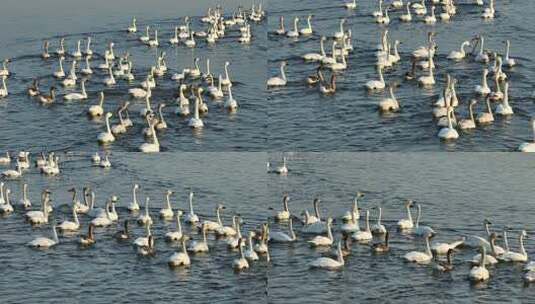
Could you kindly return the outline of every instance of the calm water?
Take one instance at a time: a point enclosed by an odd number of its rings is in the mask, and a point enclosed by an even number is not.
[[[204,16],[208,7],[216,5],[214,1],[171,1],[167,0],[149,1],[76,1],[54,0],[33,10],[34,1],[16,1],[8,0],[3,2],[0,17],[0,58],[12,58],[11,70],[13,74],[8,81],[10,96],[0,101],[0,120],[4,121],[0,150],[13,149],[32,149],[38,150],[47,148],[84,151],[98,150],[96,135],[104,129],[104,120],[93,122],[88,120],[86,114],[87,108],[98,101],[98,93],[103,89],[106,95],[105,110],[113,111],[124,101],[129,99],[127,91],[144,80],[150,67],[155,65],[157,51],[166,51],[169,70],[165,76],[157,80],[159,85],[153,93],[152,103],[154,110],[161,101],[167,104],[164,112],[169,128],[159,136],[163,151],[258,151],[265,147],[267,119],[265,105],[264,78],[266,73],[265,48],[266,34],[265,23],[252,25],[253,42],[249,45],[242,45],[237,42],[239,35],[238,27],[231,31],[214,46],[207,46],[203,40],[192,50],[182,44],[177,47],[170,46],[167,42],[174,32],[174,26],[183,25],[185,16],[193,17],[193,30],[206,30],[206,26],[199,22],[199,16]],[[103,62],[102,56],[96,56],[92,63],[95,73],[87,84],[89,97],[87,101],[64,103],[61,96],[59,102],[49,107],[44,107],[27,96],[26,89],[33,78],[40,78],[45,91],[56,82],[51,75],[59,66],[56,58],[44,62],[40,57],[43,39],[47,39],[51,42],[50,52],[55,51],[60,37],[65,37],[67,52],[75,49],[77,40],[92,36],[93,50],[98,54],[103,54],[108,42],[114,41],[117,56],[127,51],[132,54],[136,81],[130,85],[120,80],[115,87],[105,88],[101,81],[108,73],[95,69],[97,65]],[[174,95],[179,91],[176,82],[170,79],[172,74],[192,66],[194,57],[201,57],[201,69],[205,71],[205,60],[210,57],[212,74],[217,75],[222,72],[225,61],[231,62],[230,73],[234,84],[232,93],[242,106],[235,115],[229,115],[221,105],[205,99],[211,111],[203,119],[205,123],[204,131],[194,133],[187,125],[187,119],[176,117]],[[114,151],[137,151],[144,140],[140,132],[145,125],[144,120],[136,114],[145,105],[144,101],[135,101],[130,105],[135,127],[106,149]],[[137,16],[139,32],[143,33],[146,25],[159,30],[159,36],[162,46],[158,49],[151,49],[139,43],[136,36],[124,33],[133,16]],[[240,6],[250,9],[251,1],[221,1],[229,16]],[[69,72],[72,58],[67,58],[64,67]],[[61,95],[65,92],[61,84],[56,83]]]
[[[290,209],[295,215],[311,207],[311,199],[320,196],[322,216],[338,217],[351,207],[352,194],[360,190],[366,194],[359,206],[364,209],[383,206],[385,226],[392,229],[391,253],[380,256],[371,255],[368,245],[353,244],[353,253],[342,271],[330,272],[309,269],[308,263],[325,252],[311,249],[305,242],[309,237],[298,233],[298,242],[292,245],[275,244],[271,246],[272,262],[269,266],[263,261],[254,263],[251,269],[239,274],[233,272],[231,262],[238,254],[227,250],[225,243],[210,238],[211,253],[193,257],[191,269],[173,271],[166,266],[166,259],[177,247],[165,243],[161,236],[175,224],[155,220],[154,230],[157,237],[157,255],[153,258],[139,258],[129,244],[119,244],[112,237],[116,227],[97,229],[97,244],[92,248],[83,250],[76,245],[76,237],[62,236],[59,245],[52,250],[36,251],[26,247],[25,243],[40,235],[50,235],[50,225],[34,228],[25,222],[20,210],[0,220],[0,255],[2,266],[3,303],[31,302],[37,298],[47,303],[59,300],[101,303],[117,300],[123,302],[186,300],[196,299],[201,303],[216,301],[224,303],[249,302],[253,300],[274,303],[305,303],[340,299],[345,301],[375,301],[403,302],[409,298],[417,302],[432,301],[438,296],[452,298],[457,302],[502,302],[514,299],[520,302],[534,296],[534,288],[522,285],[521,266],[501,265],[491,269],[491,280],[483,286],[472,286],[467,279],[469,266],[465,261],[474,255],[474,250],[464,249],[455,255],[455,270],[450,274],[436,274],[427,266],[416,266],[403,263],[402,256],[408,251],[423,248],[422,241],[394,232],[396,221],[405,216],[402,199],[411,198],[423,205],[423,222],[434,227],[438,234],[435,240],[452,241],[464,234],[483,234],[482,219],[489,218],[498,232],[507,224],[512,228],[510,243],[517,250],[517,231],[526,229],[529,235],[535,231],[531,220],[535,214],[528,206],[533,203],[531,177],[532,168],[524,163],[533,161],[530,156],[501,154],[396,154],[374,153],[288,154],[291,173],[287,177],[265,174],[266,153],[207,153],[161,154],[159,158],[117,153],[112,158],[114,168],[107,170],[91,167],[85,154],[72,154],[65,158],[63,175],[56,178],[47,178],[31,171],[23,179],[30,184],[30,198],[37,208],[40,188],[51,188],[56,209],[53,218],[59,222],[70,217],[68,187],[89,185],[97,191],[97,205],[101,206],[110,194],[119,195],[119,219],[135,219],[124,208],[131,198],[131,184],[139,182],[141,201],[146,195],[152,198],[151,214],[155,217],[163,204],[163,193],[167,188],[178,192],[171,200],[175,208],[187,209],[187,191],[191,188],[197,194],[194,205],[202,219],[213,218],[213,207],[222,200],[227,207],[223,214],[224,223],[229,223],[232,214],[241,214],[245,222],[243,232],[257,227],[280,206],[280,196],[284,192],[291,194]],[[7,183],[14,193],[12,201],[19,201],[21,181]],[[144,228],[132,224],[134,236],[144,235]],[[530,255],[534,254],[535,244],[528,238],[526,247]],[[272,223],[271,231],[286,230],[286,225]],[[81,222],[86,230],[88,218],[84,216]],[[277,161],[281,155],[273,154],[270,158]],[[32,291],[21,295],[20,288]],[[192,232],[193,239],[200,236]]]
[[[466,4],[472,1],[458,1],[457,15],[448,23],[437,22],[433,27],[422,22],[400,23],[398,19],[400,12],[391,13],[390,38],[400,40],[401,65],[385,74],[385,82],[400,84],[395,93],[403,110],[398,114],[382,116],[377,113],[377,105],[385,93],[370,94],[363,88],[367,80],[377,79],[375,52],[383,27],[375,24],[371,12],[377,10],[377,1],[358,1],[358,10],[348,11],[341,7],[342,1],[288,0],[290,1],[270,1],[269,33],[279,27],[279,16],[284,16],[287,28],[293,28],[293,19],[296,15],[302,20],[311,14],[315,34],[308,38],[291,39],[269,34],[269,75],[277,75],[280,62],[285,59],[288,63],[287,72],[289,82],[287,87],[270,91],[269,124],[269,147],[274,150],[293,151],[508,151],[516,149],[520,143],[533,137],[529,121],[535,110],[534,100],[531,96],[535,83],[535,65],[531,51],[534,47],[535,29],[532,23],[524,21],[535,13],[535,8],[529,0],[512,1],[508,0],[496,1],[496,20],[484,23],[480,17],[482,8]],[[493,125],[464,134],[454,143],[444,145],[436,136],[438,131],[431,115],[431,105],[435,102],[444,82],[446,72],[459,79],[457,90],[462,105],[457,109],[457,117],[467,117],[467,102],[473,95],[473,87],[481,81],[482,65],[466,60],[459,63],[453,63],[445,58],[451,50],[458,50],[462,42],[471,38],[477,33],[485,36],[485,48],[504,53],[504,39],[511,39],[511,55],[519,64],[512,70],[506,70],[510,80],[510,102],[516,114],[510,119],[497,118]],[[338,74],[336,95],[326,98],[315,88],[308,88],[304,79],[315,72],[316,64],[305,64],[300,56],[310,52],[319,52],[319,40],[321,35],[332,36],[339,28],[340,18],[347,18],[346,29],[352,29],[355,51],[349,58],[347,71]],[[439,49],[435,60],[437,85],[431,90],[420,89],[414,82],[404,82],[404,73],[410,69],[410,57],[413,50],[426,43],[427,31],[435,31]],[[330,54],[331,42],[330,38],[325,45],[326,52]],[[476,107],[477,111],[484,111],[484,103],[480,102]],[[300,22],[300,28],[305,27],[307,21]]]

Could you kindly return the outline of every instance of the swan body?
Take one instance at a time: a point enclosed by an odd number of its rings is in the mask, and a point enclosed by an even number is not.
[[[59,240],[57,234],[56,228],[54,225],[53,230],[53,237],[52,239],[44,237],[39,237],[33,240],[27,244],[29,247],[45,249],[52,247],[58,244]]]
[[[171,267],[188,267],[191,265],[191,261],[186,246],[187,238],[182,238],[181,245],[182,251],[173,253],[168,259],[168,265]]]
[[[145,202],[144,213],[139,215],[137,220],[138,224],[143,225],[151,225],[153,222],[149,212],[149,203],[150,199],[151,198],[147,197]]]
[[[464,243],[464,239],[463,239],[450,243],[432,243],[431,248],[436,254],[441,255],[446,255],[450,249],[455,249],[460,246]]]
[[[288,221],[291,215],[288,206],[288,202],[289,198],[287,194],[286,193],[283,197],[283,210],[278,212],[277,213],[275,217],[277,221]]]
[[[519,145],[518,150],[522,152],[535,152],[535,119],[534,117],[531,121],[531,125],[533,132],[534,139],[533,142],[526,142]]]
[[[474,266],[470,271],[469,276],[469,280],[477,282],[484,281],[488,280],[490,276],[488,271],[485,266],[486,264],[486,258],[487,256],[485,247],[480,248],[482,252],[481,254],[481,258],[480,262],[478,266]]]
[[[290,218],[289,223],[289,234],[279,231],[272,233],[269,236],[269,242],[286,243],[293,242],[297,240],[297,238],[293,229],[293,222],[292,218]]]
[[[328,257],[324,257],[318,258],[310,263],[310,267],[315,268],[320,268],[330,270],[335,270],[343,267],[345,263],[344,262],[341,246],[341,242],[338,242],[337,249],[337,253],[338,255],[336,260]]]
[[[193,206],[193,201],[194,193],[190,191],[189,196],[189,211],[186,215],[185,218],[185,222],[191,224],[195,224],[199,222],[200,221],[198,216],[194,213]]]
[[[281,76],[273,77],[269,79],[268,78],[267,85],[269,87],[275,87],[282,86],[286,86],[287,82],[287,81],[284,69],[286,65],[286,63],[284,60],[281,64],[280,69]]]
[[[325,246],[330,246],[334,243],[334,239],[331,228],[332,224],[332,218],[328,218],[327,221],[327,236],[316,236],[311,240],[307,242],[312,246],[316,247]]]
[[[407,218],[403,219],[400,219],[397,223],[397,225],[400,230],[404,230],[411,229],[414,227],[413,219],[412,218],[412,214],[410,210],[411,207],[413,203],[411,200],[408,200],[405,206],[407,213]]]
[[[99,135],[97,137],[98,142],[102,144],[110,143],[115,141],[115,137],[112,133],[111,131],[109,119],[111,118],[113,114],[110,112],[108,112],[105,117],[106,121],[106,131],[104,132],[99,133]]]
[[[88,110],[88,114],[92,117],[98,117],[103,115],[104,113],[103,105],[104,101],[104,92],[100,92],[100,99],[98,104],[96,105],[92,105]]]
[[[505,116],[514,114],[512,107],[509,104],[508,92],[509,90],[509,84],[507,81],[504,86],[504,97],[501,103],[497,105],[496,110],[495,108],[495,113],[499,115]]]
[[[386,86],[383,76],[382,68],[380,67],[378,68],[379,80],[372,80],[368,81],[365,85],[368,90],[383,90]]]
[[[426,251],[424,252],[416,251],[412,251],[404,255],[404,259],[409,262],[411,262],[419,264],[426,264],[430,263],[433,258],[433,257],[429,243],[429,239],[430,237],[429,235],[425,238],[426,244]]]
[[[361,242],[365,242],[369,241],[373,239],[372,233],[370,229],[369,218],[369,210],[366,210],[366,229],[364,230],[358,231],[352,234],[351,238],[354,240]]]
[[[182,215],[182,211],[178,210],[176,214],[176,230],[174,231],[170,231],[165,234],[165,239],[170,242],[175,242],[179,241],[184,238],[183,237],[184,235],[182,231],[182,228],[180,220],[180,216]]]

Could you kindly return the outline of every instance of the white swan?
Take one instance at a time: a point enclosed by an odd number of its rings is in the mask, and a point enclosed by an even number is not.
[[[46,189],[42,191],[41,198],[41,210],[39,211],[29,211],[25,213],[25,216],[32,225],[48,223],[49,211],[50,196],[50,192]],[[3,188],[1,187],[0,187],[1,190]]]
[[[53,237],[52,239],[44,237],[39,237],[31,241],[27,244],[30,247],[46,249],[54,246],[58,244],[59,243],[58,234],[57,236],[56,226],[53,226]]]
[[[453,126],[452,122],[452,118],[454,114],[454,108],[448,105],[447,110],[447,123],[448,123],[447,127],[445,127],[441,128],[437,135],[440,139],[445,140],[453,140],[458,139],[459,135],[457,131]]]
[[[385,226],[381,223],[382,217],[382,207],[378,207],[379,211],[378,215],[377,222],[376,224],[372,225],[371,229],[372,233],[377,234],[385,234],[386,232],[387,231]]]
[[[491,106],[490,105],[490,98],[488,97],[486,98],[487,112],[485,112],[479,113],[476,119],[477,123],[480,124],[489,124],[493,122],[494,122],[494,118]]]
[[[54,72],[53,75],[56,78],[60,79],[65,77],[66,76],[65,72],[63,68],[63,65],[64,57],[60,57],[59,60],[59,70]]]
[[[429,240],[431,236],[427,235],[425,239],[426,245],[426,250],[425,252],[417,251],[413,251],[409,252],[404,255],[404,259],[409,262],[411,262],[419,264],[426,264],[430,263],[433,258],[429,242]]]
[[[480,48],[478,53],[475,58],[475,61],[482,63],[488,63],[490,59],[489,58],[488,54],[484,52],[484,38],[483,36],[479,36],[478,39],[480,44]]]
[[[504,61],[505,65],[511,68],[512,67],[516,65],[516,61],[514,59],[510,58],[510,41],[508,40],[505,41],[506,47],[505,57]]]
[[[220,211],[225,208],[224,207],[222,204],[218,204],[215,209],[216,217],[216,221],[207,220],[203,221],[203,225],[205,225],[208,232],[209,231],[217,231],[223,227],[222,220],[221,221]]]
[[[92,117],[98,117],[103,115],[104,113],[103,107],[104,101],[104,93],[102,90],[99,95],[100,96],[99,103],[96,105],[92,105],[88,110],[88,114]]]
[[[389,93],[390,97],[382,99],[379,103],[379,110],[382,112],[396,112],[400,110],[400,106],[398,101],[394,95],[393,90],[393,86],[389,86]]]
[[[208,244],[207,241],[207,231],[205,226],[203,224],[202,229],[202,240],[200,241],[196,240],[191,242],[187,249],[190,252],[197,253],[208,252],[209,250]]]
[[[224,107],[230,112],[236,112],[238,108],[238,103],[236,99],[234,98],[233,97],[231,87],[228,87],[227,89],[228,93],[228,97],[226,101],[225,102]]]
[[[332,222],[333,222],[332,218],[328,218],[327,221],[327,236],[324,236],[320,235],[316,236],[311,240],[307,242],[312,246],[316,247],[323,246],[330,246],[334,243],[334,238],[332,232]]]
[[[155,153],[160,151],[160,145],[155,128],[155,123],[153,120],[154,116],[151,114],[146,116],[146,119],[149,126],[148,132],[152,137],[152,143],[146,142],[141,145],[140,146],[139,150],[142,152],[147,153]]]
[[[80,229],[80,225],[78,217],[76,210],[73,205],[72,211],[73,217],[73,221],[64,221],[58,225],[56,227],[65,232],[66,231],[76,231]]]
[[[320,38],[320,53],[308,53],[302,56],[302,58],[306,61],[314,62],[319,61],[320,61],[324,58],[326,54],[324,48],[324,42],[326,39],[325,35]]]
[[[514,114],[512,107],[509,105],[508,92],[509,88],[509,84],[507,81],[504,86],[504,96],[502,102],[498,104],[495,110],[495,113],[499,115],[505,116]]]
[[[178,32],[178,27],[175,26],[174,31],[174,35],[169,39],[169,43],[173,45],[178,44],[180,40],[179,41]]]
[[[344,266],[344,260],[341,247],[341,242],[339,241],[337,245],[337,259],[335,260],[331,258],[327,257],[322,257],[318,258],[310,263],[310,267],[315,268],[320,268],[330,270],[335,270],[340,268]]]
[[[313,32],[311,24],[312,15],[308,15],[307,20],[307,27],[303,29],[300,30],[300,34],[305,36],[310,35],[312,35]]]
[[[297,17],[295,17],[294,20],[294,26],[293,30],[288,31],[286,34],[287,37],[291,38],[295,38],[299,37],[298,23],[300,19]]]
[[[150,198],[148,197],[146,197],[144,208],[144,213],[139,215],[137,219],[137,222],[142,225],[151,225],[153,222],[149,212],[149,206]]]
[[[495,15],[494,2],[494,0],[490,0],[489,5],[489,7],[484,9],[484,11],[481,16],[484,19],[493,19]]]
[[[255,232],[251,231],[248,234],[248,246],[246,250],[244,251],[244,255],[247,260],[254,261],[259,260],[259,257],[257,253],[254,249],[253,242],[253,237],[255,236]]]
[[[464,238],[460,239],[451,243],[434,243],[431,245],[431,249],[438,255],[446,255],[450,249],[455,249],[460,246],[464,243]]]
[[[225,76],[226,77],[221,80],[221,84],[224,86],[232,86],[232,84],[229,73],[228,67],[230,64],[231,63],[227,61],[224,66]]]
[[[88,98],[88,96],[85,88],[85,84],[86,80],[84,78],[81,82],[81,93],[71,93],[64,95],[64,100],[70,101],[75,100],[84,100]]]
[[[406,14],[404,14],[400,15],[399,20],[403,22],[411,22],[412,20],[412,15],[410,10],[410,6],[411,4],[409,1],[406,5]]]
[[[127,28],[127,32],[130,33],[136,33],[137,31],[136,19],[137,18],[133,17],[131,25]]]
[[[360,218],[358,203],[358,199],[364,196],[364,193],[360,192],[357,192],[354,198],[351,210],[346,211],[343,217],[342,216],[342,220],[348,222],[348,221],[352,221],[353,218],[357,220]]]
[[[482,78],[482,84],[480,85],[476,85],[474,89],[475,93],[480,95],[485,96],[491,93],[491,91],[488,85],[487,81],[487,77],[489,72],[488,69],[485,68],[483,71]]]
[[[232,263],[234,270],[239,271],[250,268],[249,267],[249,263],[245,257],[244,254],[244,250],[242,245],[244,241],[242,240],[244,239],[240,238],[238,248],[239,246],[239,254],[240,254],[239,258],[235,259],[234,259]]]
[[[22,197],[19,203],[21,204],[24,209],[28,209],[31,208],[32,205],[30,200],[28,196],[28,184],[26,183],[24,183],[22,189]]]
[[[469,276],[469,280],[477,282],[484,281],[488,280],[490,276],[488,271],[485,266],[486,264],[486,256],[487,258],[485,246],[481,247],[481,258],[480,262],[478,266],[474,266],[470,271]]]
[[[428,24],[432,24],[436,23],[437,20],[435,14],[435,6],[432,6],[431,9],[431,15],[428,15],[424,17],[424,22]]]
[[[145,236],[136,238],[132,243],[133,245],[138,247],[147,246],[148,242],[148,238],[152,235],[151,229],[151,225],[146,225],[145,228],[146,233]]]
[[[170,198],[170,197],[174,192],[170,190],[167,190],[165,197],[165,199],[164,208],[160,209],[159,214],[162,219],[168,220],[173,218],[174,214],[174,212],[171,205]]]
[[[105,117],[106,131],[99,133],[97,137],[98,142],[102,144],[110,143],[115,141],[115,136],[112,134],[109,121],[110,119],[113,115],[111,112],[107,112]]]
[[[400,219],[397,223],[398,228],[401,230],[412,229],[414,226],[412,215],[410,208],[412,207],[413,203],[413,201],[408,199],[405,205],[405,206],[407,213],[407,218],[404,219]]]
[[[494,265],[498,263],[498,260],[495,258],[505,252],[502,247],[497,247],[502,251],[499,255],[496,250],[497,246],[495,245],[495,241],[497,237],[496,233],[491,233],[489,236],[489,241],[483,240],[486,242],[480,242],[480,247],[484,247],[485,249],[490,251],[490,254],[486,254],[485,265]],[[471,262],[473,265],[477,265],[480,263],[481,259],[481,253],[476,255],[472,258]]]
[[[82,57],[81,46],[81,40],[78,40],[77,45],[77,46],[76,50],[71,53],[70,55],[75,58],[79,58]]]
[[[347,9],[356,9],[357,5],[356,0],[352,0],[352,1],[344,3],[344,7]]]
[[[176,227],[175,231],[170,231],[165,234],[165,239],[170,242],[176,242],[182,239],[183,239],[184,235],[182,229],[180,218],[182,215],[182,211],[178,210],[176,214]]]
[[[434,69],[433,64],[433,56],[431,55],[431,51],[429,48],[428,65],[428,75],[424,76],[420,76],[418,79],[418,83],[423,86],[432,86],[435,84],[435,80],[433,72]]]
[[[188,126],[195,129],[204,127],[204,124],[202,120],[199,115],[200,99],[201,98],[197,97],[195,99],[194,109],[194,113],[193,117],[190,118],[188,122]]]
[[[6,170],[0,173],[0,176],[7,179],[17,179],[21,177],[22,175],[22,168],[20,164],[18,158],[17,161],[16,170],[11,170],[13,169],[7,170]]]
[[[383,10],[382,6],[383,0],[378,0],[378,10],[373,12],[372,11],[372,16],[377,18],[378,17],[383,16]]]
[[[532,129],[533,136],[534,138],[532,142],[526,142],[519,145],[518,150],[522,152],[535,152],[535,117],[533,118],[532,118],[530,122]]]
[[[464,41],[461,45],[460,50],[458,51],[451,51],[447,58],[453,60],[460,60],[465,58],[466,56],[465,47],[470,45],[470,42],[468,41]]]
[[[132,192],[132,200],[127,207],[128,210],[132,212],[135,212],[140,210],[140,208],[139,204],[137,200],[137,190],[139,189],[139,185],[138,184],[134,184]]]
[[[226,236],[224,237],[235,236],[238,232],[237,233],[238,226],[237,221],[239,220],[237,215],[236,217],[236,215],[232,217],[232,226],[224,226],[221,222],[221,227],[220,227],[216,230],[215,231],[218,236]]]
[[[194,194],[191,190],[189,193],[189,211],[186,215],[185,218],[185,222],[191,224],[195,224],[199,222],[200,221],[198,216],[194,213],[193,206],[193,200]]]
[[[420,225],[421,215],[421,205],[417,203],[417,208],[418,212],[417,213],[417,217],[415,225],[414,234],[418,236],[423,236],[423,237],[436,234],[434,230],[430,227],[428,226]]]
[[[191,265],[191,261],[187,251],[186,243],[188,239],[188,237],[184,237],[181,241],[181,247],[182,251],[173,253],[168,259],[168,265],[171,267],[180,267],[178,266],[188,267]]]
[[[365,220],[366,224],[366,229],[364,230],[358,231],[352,234],[351,238],[354,240],[361,242],[366,242],[372,240],[373,237],[370,229],[369,218],[369,210],[366,210],[366,216]]]
[[[365,85],[368,90],[383,90],[386,86],[383,76],[383,72],[381,67],[379,67],[378,66],[377,71],[379,75],[379,80],[372,80],[368,81]]]
[[[458,122],[458,125],[462,130],[475,129],[476,127],[473,111],[473,107],[477,102],[477,100],[473,99],[470,102],[468,107],[469,115],[467,119],[463,119]]]
[[[528,260],[528,255],[524,247],[524,238],[528,236],[525,230],[522,230],[519,237],[520,251],[521,252],[515,252],[508,250],[504,253],[503,254],[498,256],[498,260],[506,262],[527,262]]]
[[[293,229],[293,221],[291,217],[289,220],[289,234],[280,231],[274,232],[269,235],[269,241],[272,242],[284,243],[293,242],[297,240],[297,239],[296,235]]]
[[[10,195],[11,191],[10,189],[6,189],[5,192],[4,197],[5,195],[5,200],[4,204],[0,204],[0,213],[3,214],[9,214],[13,212],[14,210],[14,209],[11,203],[9,195]]]
[[[285,72],[285,68],[287,64],[286,61],[282,61],[280,65],[280,78],[279,76],[271,77],[267,82],[267,86],[269,87],[286,86],[287,82],[287,80]]]
[[[277,213],[275,216],[276,220],[281,221],[287,221],[290,217],[291,215],[288,206],[289,196],[286,194],[285,193],[282,200],[283,204],[283,210],[278,212]]]

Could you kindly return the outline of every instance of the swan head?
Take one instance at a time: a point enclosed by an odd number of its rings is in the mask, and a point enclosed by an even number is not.
[[[139,189],[139,185],[138,184],[134,184],[134,189]]]
[[[175,193],[174,192],[170,190],[167,190],[166,194],[167,192],[167,195],[171,195]]]
[[[111,198],[111,203],[115,203],[120,199],[115,195],[113,195]]]
[[[114,115],[110,112],[109,112],[106,114],[106,118],[110,118]]]
[[[76,190],[74,187],[69,189],[68,188],[68,192],[75,192]]]
[[[472,106],[476,104],[477,102],[477,100],[476,99],[472,99],[470,102],[470,106],[471,104]]]

